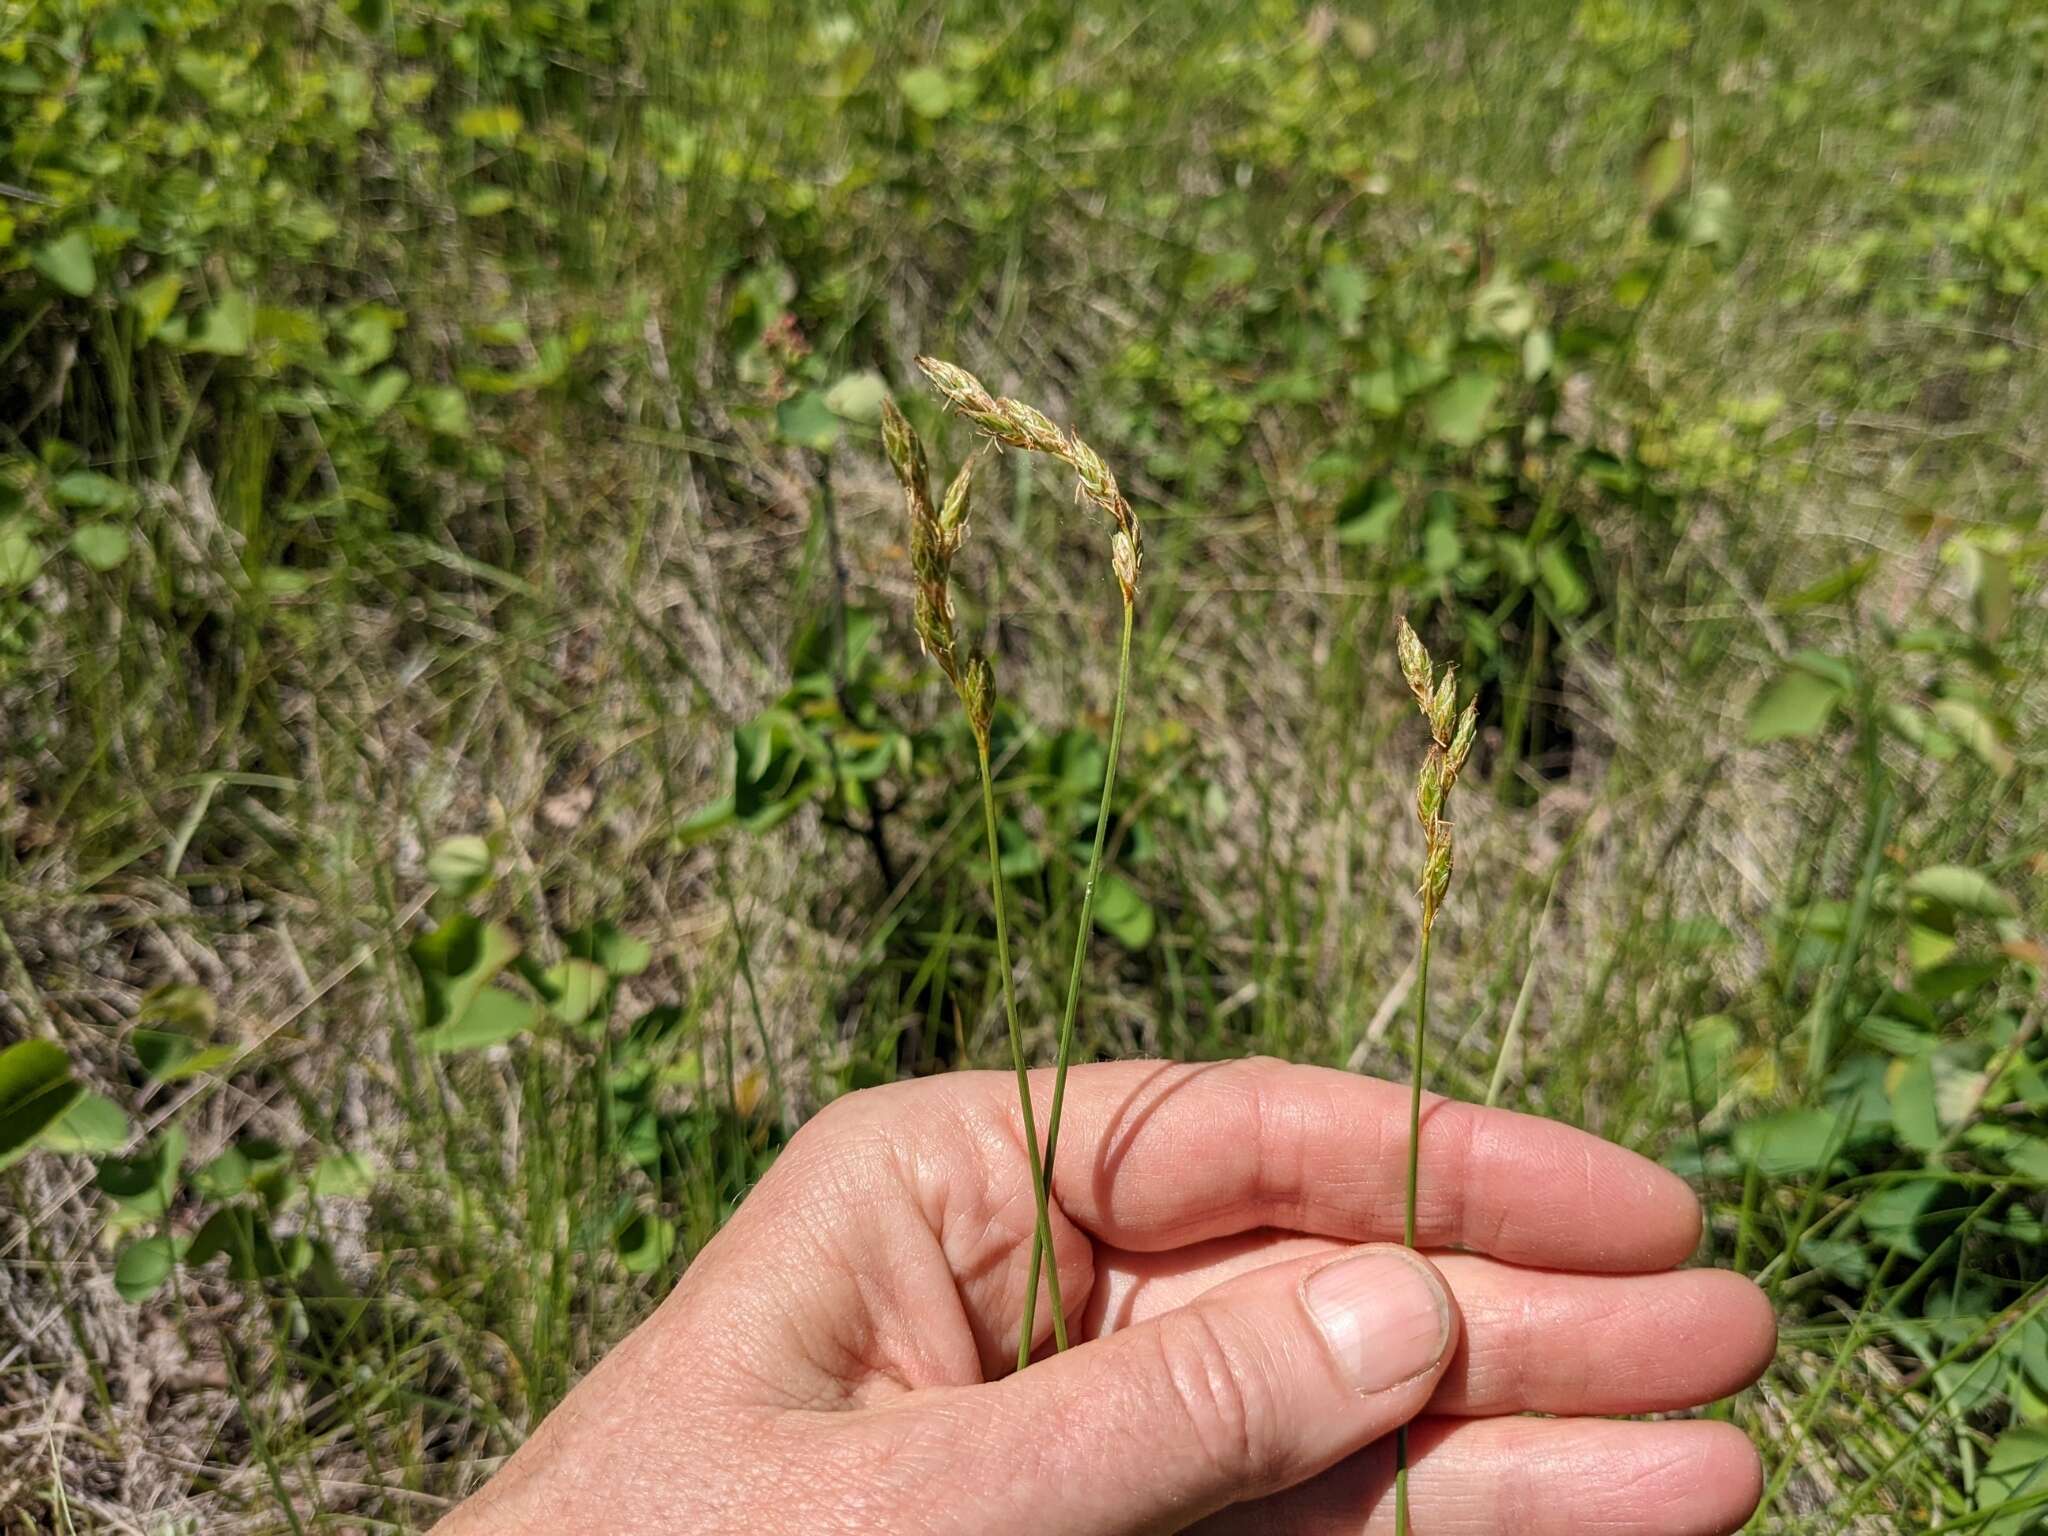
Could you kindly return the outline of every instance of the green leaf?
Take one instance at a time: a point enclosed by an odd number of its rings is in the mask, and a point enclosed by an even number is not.
[[[1143,950],[1150,942],[1156,930],[1156,919],[1152,908],[1128,881],[1113,873],[1105,873],[1100,879],[1094,911],[1095,925],[1131,951]]]
[[[94,1185],[118,1206],[128,1220],[159,1220],[169,1211],[187,1143],[183,1131],[174,1125],[132,1157],[107,1157],[99,1160]]]
[[[128,1244],[117,1257],[114,1275],[115,1288],[122,1299],[131,1304],[140,1303],[154,1294],[167,1280],[176,1262],[176,1249],[170,1237],[158,1235],[136,1240]]]
[[[2018,909],[2014,901],[1987,876],[1977,870],[1955,865],[1936,865],[1918,871],[1907,880],[1905,890],[1920,904],[1932,906],[1955,914],[1996,919],[2017,917]]]
[[[584,1023],[600,1005],[610,984],[610,977],[602,966],[580,958],[570,958],[547,968],[540,976],[540,988],[548,1000],[550,1012],[564,1023],[575,1025]]]
[[[515,139],[523,127],[523,115],[516,106],[502,104],[472,108],[460,113],[455,120],[456,131],[462,138],[505,144]]]
[[[652,951],[648,943],[625,932],[610,921],[591,923],[567,935],[564,941],[572,955],[599,965],[610,977],[621,978],[643,974],[651,963]]]
[[[1936,1178],[1917,1178],[1882,1187],[1863,1196],[1858,1206],[1858,1214],[1865,1228],[1888,1247],[1898,1249],[1912,1258],[1924,1258],[1926,1250],[1918,1234],[1923,1220],[1928,1217],[1945,1184]]]
[[[888,386],[880,374],[871,370],[845,374],[824,391],[823,402],[832,413],[847,420],[863,423],[873,423],[879,420],[883,403],[889,395]]]
[[[841,429],[840,417],[832,411],[820,391],[807,390],[780,403],[776,411],[777,431],[786,443],[822,452],[829,449],[837,442]]]
[[[1552,541],[1544,545],[1536,554],[1536,566],[1559,614],[1568,619],[1585,611],[1590,602],[1590,592],[1570,555],[1560,542]]]
[[[1810,671],[1796,668],[1786,671],[1757,697],[1749,712],[1748,739],[1754,745],[1783,739],[1814,736],[1827,724],[1845,691],[1839,685]]]
[[[1979,1474],[1974,1496],[1978,1511],[1991,1511],[2011,1502],[2021,1507],[1976,1527],[1978,1536],[2017,1536],[2039,1530],[2046,1506],[2023,1502],[2048,1492],[2048,1426],[2023,1424],[2007,1429],[1996,1441]]]
[[[153,338],[169,318],[184,287],[183,273],[169,272],[152,279],[131,290],[125,297],[126,303],[136,312],[141,330],[141,340],[146,341]]]
[[[255,304],[247,293],[232,291],[222,295],[215,303],[195,316],[184,337],[183,346],[186,351],[223,356],[240,356],[248,351],[255,328]]]
[[[2017,765],[2015,755],[2007,743],[2000,722],[1978,704],[1964,698],[1942,698],[1931,706],[1932,712],[1948,732],[2002,777],[2012,775]],[[0,590],[5,588],[4,574],[0,574]],[[4,572],[4,560],[0,560],[0,572]]]
[[[31,1038],[0,1050],[0,1168],[4,1168],[24,1157],[37,1138],[70,1110],[85,1090],[71,1075],[69,1059],[61,1047],[49,1041]]]
[[[105,573],[115,570],[127,560],[131,550],[130,534],[124,526],[110,522],[96,522],[80,526],[73,533],[69,543],[72,553],[93,570]]]
[[[1431,394],[1424,410],[1431,430],[1439,439],[1455,446],[1470,447],[1485,434],[1493,404],[1500,390],[1500,382],[1491,376],[1478,373],[1465,373],[1452,378]]]
[[[0,594],[17,591],[30,585],[40,573],[44,558],[42,550],[23,522],[16,520],[0,524]]]
[[[488,986],[475,993],[458,1017],[423,1031],[418,1038],[421,1048],[434,1055],[488,1048],[515,1037],[533,1025],[538,1011],[534,1002],[502,987]]]
[[[485,924],[466,914],[458,914],[412,942],[408,952],[421,976],[426,1005],[424,1023],[428,1030],[461,1018],[482,991],[521,951],[517,939],[500,924]]]
[[[308,1184],[309,1191],[315,1198],[359,1198],[367,1194],[374,1184],[374,1171],[367,1160],[356,1154],[333,1154],[321,1159],[315,1168]]]
[[[1384,546],[1389,540],[1403,507],[1403,500],[1398,490],[1388,480],[1376,479],[1363,484],[1340,504],[1336,513],[1336,537],[1339,544]]]
[[[658,1214],[647,1212],[635,1212],[621,1225],[615,1237],[615,1246],[624,1269],[633,1274],[647,1274],[658,1269],[674,1252],[676,1233],[673,1223]]]
[[[88,297],[96,286],[96,272],[90,240],[83,231],[75,230],[37,247],[31,258],[34,269],[56,287],[74,297]]]
[[[485,838],[474,835],[461,835],[441,841],[430,853],[426,865],[427,877],[452,899],[463,900],[480,888],[490,879],[494,866],[494,854]]]
[[[42,1133],[41,1144],[49,1150],[61,1153],[103,1154],[116,1151],[126,1143],[130,1132],[127,1117],[113,1100],[95,1092],[85,1092]]]
[[[183,1033],[138,1027],[130,1036],[130,1043],[147,1077],[153,1082],[169,1083],[215,1070],[233,1060],[238,1052],[234,1046],[204,1046]]]
[[[60,476],[51,483],[52,497],[61,505],[104,511],[121,511],[133,506],[136,497],[129,487],[113,477],[88,469],[76,469]]]
[[[945,73],[936,68],[925,66],[906,70],[898,77],[898,85],[906,102],[917,115],[930,119],[941,118],[951,111],[955,103],[956,93],[953,83]]]
[[[514,197],[510,191],[499,187],[483,187],[471,191],[464,196],[460,204],[460,210],[464,216],[472,218],[487,218],[506,211],[514,205]]]
[[[1835,1143],[1839,1116],[1815,1109],[1796,1109],[1765,1116],[1741,1124],[1735,1129],[1732,1140],[1734,1153],[1745,1164],[1753,1163],[1765,1174],[1775,1176],[1816,1173],[1827,1163],[1829,1147]]]

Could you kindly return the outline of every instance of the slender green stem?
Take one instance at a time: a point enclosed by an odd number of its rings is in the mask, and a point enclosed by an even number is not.
[[[1037,1255],[1047,1255],[1048,1285],[1056,1347],[1063,1351],[1068,1343],[1056,1260],[1052,1256],[1047,1188],[1042,1172],[1021,1029],[1015,999],[990,759],[986,740],[978,740],[977,749],[997,941],[997,961],[1023,1118],[1023,1134],[1036,1209],[1033,1269],[1027,1285],[1027,1303],[1020,1325],[1018,1369],[1029,1365],[1036,1303]]]
[[[1127,600],[1123,607],[1122,633],[1107,759],[1092,850],[1084,882],[1070,972],[1058,1042],[1056,1072],[1042,1166],[1044,1186],[1050,1191],[1068,1069],[1070,1064],[1083,968],[1091,931],[1092,914],[1104,853],[1126,710],[1135,606]],[[1024,1304],[1026,1317],[1034,1315],[1045,1232],[1035,1239]]]
[[[1423,1083],[1423,1070],[1428,1008],[1428,979],[1431,948],[1430,930],[1425,926],[1420,939],[1416,987],[1415,1028],[1411,1058],[1410,1110],[1404,1212],[1404,1246],[1416,1248],[1420,1126]],[[1396,1536],[1406,1536],[1409,1529],[1408,1478],[1408,1432],[1405,1424],[1396,1431]]]

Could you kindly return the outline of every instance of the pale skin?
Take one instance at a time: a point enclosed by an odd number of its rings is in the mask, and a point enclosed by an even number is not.
[[[1013,1076],[968,1072],[848,1095],[810,1122],[654,1314],[582,1382],[490,1483],[438,1527],[443,1536],[737,1532],[1043,1533],[1268,1532],[1345,1536],[1393,1531],[1392,1431],[1410,1419],[1414,1536],[1709,1536],[1739,1529],[1761,1490],[1757,1453],[1732,1426],[1704,1420],[1623,1423],[1607,1416],[1671,1412],[1723,1398],[1757,1377],[1775,1348],[1774,1318],[1758,1289],[1731,1273],[1688,1268],[1700,1235],[1700,1209],[1683,1181],[1628,1151],[1543,1119],[1434,1099],[1425,1104],[1417,1257],[1401,1251],[1407,1088],[1316,1068],[1257,1061],[1197,1066],[1132,1061],[1073,1069],[1054,1179],[1054,1241],[1075,1347],[1015,1372],[1015,1335],[1034,1225]],[[1052,1086],[1043,1073],[1032,1083],[1041,1118]],[[1051,1333],[1042,1290],[1035,1338]]]

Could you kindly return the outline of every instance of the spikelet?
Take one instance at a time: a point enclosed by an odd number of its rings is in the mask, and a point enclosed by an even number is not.
[[[1460,715],[1456,710],[1456,667],[1447,665],[1439,677],[1423,644],[1404,617],[1397,627],[1397,654],[1404,677],[1430,729],[1432,742],[1418,775],[1416,809],[1425,838],[1424,862],[1418,889],[1421,900],[1423,932],[1428,935],[1447,895],[1454,862],[1454,830],[1443,812],[1476,737],[1477,705],[1474,699]]]
[[[1136,515],[1101,457],[1077,435],[1059,428],[1037,409],[1009,397],[993,397],[976,377],[956,365],[921,355],[915,361],[955,411],[981,429],[994,443],[1054,458],[1075,471],[1079,492],[1113,522],[1112,567],[1126,605],[1135,603],[1142,557],[1142,532]]]

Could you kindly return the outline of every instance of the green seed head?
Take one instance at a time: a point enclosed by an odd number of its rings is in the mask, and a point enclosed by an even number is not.
[[[1449,750],[1449,771],[1453,780],[1462,770],[1471,750],[1476,734],[1477,702],[1476,698],[1467,705],[1458,721]]]
[[[979,456],[970,456],[961,466],[948,488],[938,514],[937,524],[942,540],[948,547],[949,554],[956,551],[965,537],[970,506],[971,485]]]
[[[1425,712],[1429,720],[1433,737],[1439,747],[1448,748],[1451,744],[1456,704],[1456,668],[1454,664],[1445,668],[1433,693],[1425,704]]]
[[[1426,834],[1430,833],[1440,819],[1449,782],[1446,760],[1441,749],[1432,746],[1418,777],[1417,806],[1418,819]]]
[[[885,452],[899,480],[911,496],[926,496],[929,474],[924,448],[914,428],[891,399],[884,398],[882,410],[882,433]]]
[[[976,648],[970,657],[958,685],[961,702],[977,741],[984,751],[988,746],[995,690],[992,666],[984,652]]]
[[[1112,538],[1112,565],[1126,605],[1132,604],[1135,600],[1138,584],[1140,556],[1137,544],[1130,535],[1120,530]]]
[[[1065,437],[1050,420],[1034,408],[1022,402],[1005,397],[996,402],[996,410],[1009,428],[1011,441],[1024,448],[1056,457],[1064,457],[1067,445]]]
[[[1422,642],[1404,617],[1399,622],[1397,630],[1397,653],[1405,680],[1419,703],[1427,711],[1430,702],[1432,685],[1432,665]]]

